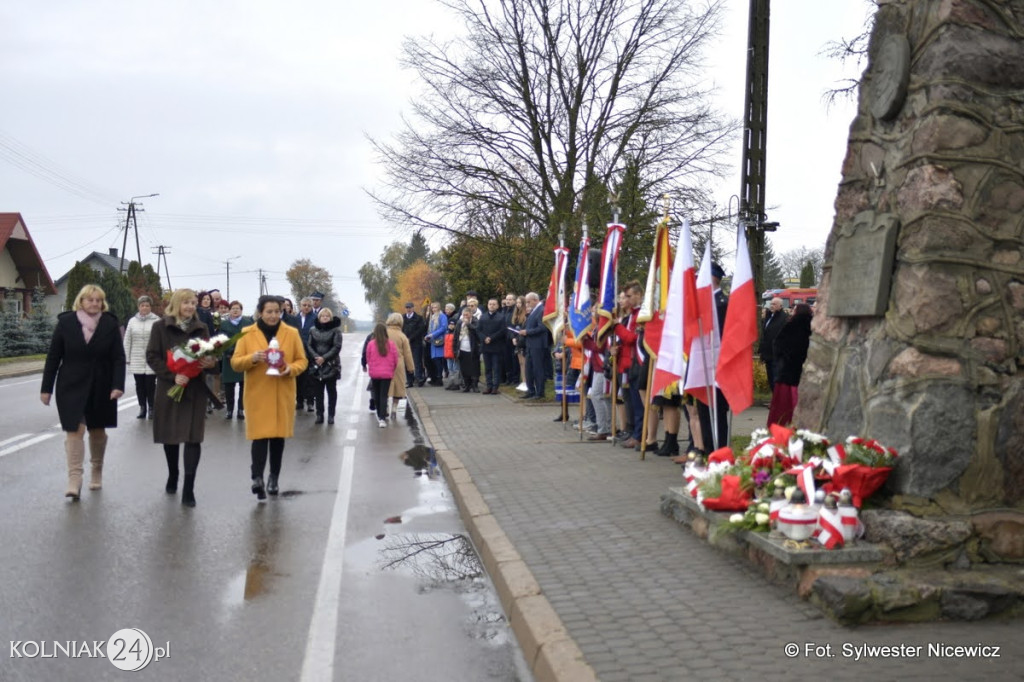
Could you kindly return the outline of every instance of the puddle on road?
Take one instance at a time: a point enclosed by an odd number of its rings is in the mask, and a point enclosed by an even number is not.
[[[389,535],[376,543],[374,566],[377,570],[395,572],[414,577],[417,581],[416,591],[421,595],[437,591],[448,591],[458,596],[469,612],[465,621],[465,632],[469,637],[497,645],[505,645],[509,640],[508,625],[498,600],[486,576],[482,565],[469,539],[462,534],[440,533],[406,533]]]

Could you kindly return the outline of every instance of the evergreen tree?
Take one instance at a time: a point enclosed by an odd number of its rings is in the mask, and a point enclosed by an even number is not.
[[[783,281],[784,277],[783,270],[778,258],[775,253],[770,238],[766,234],[763,263],[763,276],[765,289],[772,289],[783,288]]]
[[[815,286],[815,270],[814,265],[811,261],[807,261],[801,270],[800,275],[800,284],[801,288],[811,288]]]
[[[33,290],[32,299],[32,310],[30,315],[24,320],[22,325],[25,330],[27,338],[31,347],[30,353],[47,353],[55,325],[51,319],[44,301],[46,296],[45,292],[41,287],[37,287]]]
[[[109,311],[117,317],[120,324],[124,326],[137,309],[135,299],[128,288],[126,278],[118,272],[112,269],[106,269],[99,276],[98,285],[104,290]]]
[[[3,310],[0,314],[0,354],[4,357],[18,357],[33,354],[33,347],[23,326],[20,314],[12,307],[4,305]]]
[[[133,300],[137,300],[140,296],[145,295],[149,296],[153,302],[153,313],[162,314],[162,300],[163,290],[159,276],[149,263],[141,267],[137,261],[131,261],[128,266],[126,274],[128,290]],[[121,320],[122,324],[127,324],[127,320]]]
[[[67,294],[64,309],[68,311],[73,309],[74,302],[83,286],[87,284],[99,284],[99,276],[98,272],[88,265],[81,262],[76,262],[74,266],[68,274]]]

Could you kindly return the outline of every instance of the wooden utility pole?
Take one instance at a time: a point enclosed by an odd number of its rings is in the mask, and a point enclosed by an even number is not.
[[[770,0],[750,0],[749,13],[743,139],[739,220],[746,230],[756,291],[759,295],[764,289],[764,267],[765,231],[775,231],[777,224],[765,222],[765,190],[766,160]]]
[[[164,265],[167,278],[167,286],[168,290],[172,290],[169,272],[169,266],[166,259],[166,254],[170,252],[169,247],[162,245],[158,245],[155,252],[158,256],[157,261],[157,275],[159,280],[161,268],[161,261]]]

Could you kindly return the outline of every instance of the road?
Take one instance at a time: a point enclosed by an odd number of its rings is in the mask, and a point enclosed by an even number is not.
[[[159,659],[138,672],[139,679],[298,680],[530,680],[491,585],[466,537],[450,494],[411,410],[405,410],[384,430],[367,410],[366,377],[357,366],[362,337],[346,336],[336,424],[316,426],[310,413],[298,414],[297,436],[287,442],[279,497],[259,504],[249,490],[249,448],[242,423],[224,420],[222,411],[209,417],[196,487],[197,507],[191,510],[163,491],[166,469],[161,448],[152,443],[150,421],[134,419],[138,407],[131,393],[121,400],[119,427],[110,432],[103,491],[84,491],[79,503],[65,500],[66,468],[56,410],[38,402],[39,375],[0,380],[0,548],[0,680],[119,680],[125,674],[99,655],[115,633],[130,627],[146,632]],[[123,633],[115,646],[124,666],[142,659],[150,645],[127,651]]]

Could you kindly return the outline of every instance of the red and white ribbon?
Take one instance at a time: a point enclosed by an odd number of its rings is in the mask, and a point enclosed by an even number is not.
[[[842,530],[842,521],[838,509],[829,509],[824,507],[819,511],[818,522],[820,530],[817,536],[819,542],[828,549],[835,549],[843,547],[845,540]]]

